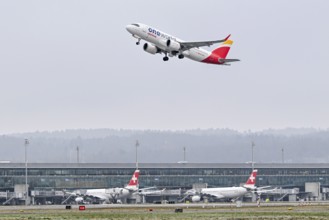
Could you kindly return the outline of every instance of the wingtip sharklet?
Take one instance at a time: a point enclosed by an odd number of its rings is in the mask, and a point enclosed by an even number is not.
[[[231,35],[230,33],[224,40],[226,40],[224,41],[228,40]]]

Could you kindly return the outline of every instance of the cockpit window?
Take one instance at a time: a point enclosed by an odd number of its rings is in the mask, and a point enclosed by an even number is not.
[[[141,27],[137,24],[131,24],[137,27]]]

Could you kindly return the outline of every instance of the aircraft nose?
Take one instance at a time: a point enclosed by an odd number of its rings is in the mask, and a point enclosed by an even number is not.
[[[128,25],[127,24],[126,29],[129,33],[132,33],[133,31],[133,26],[132,25]]]

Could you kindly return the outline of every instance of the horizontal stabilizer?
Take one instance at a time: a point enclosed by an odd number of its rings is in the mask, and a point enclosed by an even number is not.
[[[221,59],[218,61],[225,63],[232,62],[236,62],[241,60],[238,59]]]

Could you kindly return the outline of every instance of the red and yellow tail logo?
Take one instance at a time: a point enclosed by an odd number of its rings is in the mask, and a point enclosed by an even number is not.
[[[221,46],[216,49],[212,51],[212,54],[214,54],[218,56],[220,58],[225,59],[229,51],[231,46],[233,43],[233,41],[228,39],[221,45]]]

